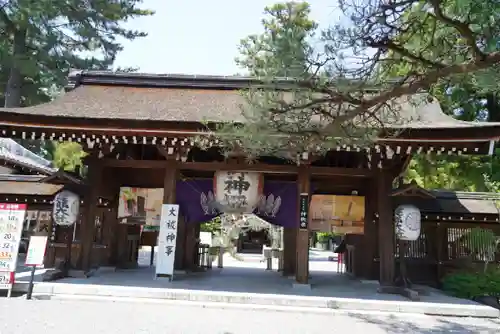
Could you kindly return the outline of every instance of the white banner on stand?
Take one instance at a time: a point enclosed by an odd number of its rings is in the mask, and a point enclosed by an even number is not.
[[[20,204],[0,203],[0,289],[6,289],[11,290],[14,283],[17,264],[18,252],[20,244],[24,222],[27,206],[26,204]]]
[[[176,246],[178,217],[179,213],[179,205],[175,204],[163,204],[162,206],[160,224],[160,228],[158,240],[158,249],[155,272],[156,272],[156,277],[167,277],[171,280],[173,276]]]
[[[25,266],[42,266],[44,263],[45,254],[46,250],[48,237],[46,236],[31,236],[30,238],[29,245],[25,262]]]

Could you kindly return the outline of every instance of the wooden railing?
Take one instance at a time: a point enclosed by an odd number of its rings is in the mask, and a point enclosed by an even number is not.
[[[471,250],[477,248],[477,245],[473,245],[474,239],[467,237],[473,228],[481,227],[488,229],[500,236],[500,224],[480,224],[456,222],[424,222],[422,231],[420,236],[417,240],[408,242],[408,246],[404,254],[407,264],[408,270],[410,277],[413,281],[438,284],[445,274],[450,272],[470,265],[481,266],[485,261],[482,257],[472,253]],[[399,244],[395,242],[394,256],[398,265],[399,262]],[[491,262],[500,263],[500,252],[497,252],[495,259],[490,259]]]

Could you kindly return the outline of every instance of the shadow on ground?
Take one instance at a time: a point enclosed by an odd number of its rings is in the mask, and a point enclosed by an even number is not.
[[[25,293],[13,291],[11,297],[14,298],[21,297],[26,294],[23,294]],[[5,297],[6,298],[8,293],[7,290],[0,290],[0,298],[3,297]]]
[[[428,334],[429,333],[462,333],[466,334],[471,333],[500,333],[500,319],[483,319],[484,325],[477,325],[478,319],[474,319],[474,325],[471,325],[472,322],[467,320],[470,318],[457,318],[435,317],[429,317],[429,320],[425,322],[426,326],[422,326],[423,321],[413,322],[410,319],[406,320],[400,316],[390,316],[370,315],[353,313],[349,313],[350,317],[358,319],[376,326],[388,333]]]
[[[217,268],[215,262],[213,268],[204,272],[181,274],[175,276],[172,282],[162,279],[154,279],[154,267],[144,266],[134,270],[101,271],[91,278],[67,278],[56,281],[60,283],[145,288],[160,288],[225,292],[249,294],[270,294],[338,298],[344,298],[382,301],[407,301],[407,299],[399,295],[379,294],[377,290],[378,284],[363,283],[344,274],[337,273],[337,263],[329,261],[320,261],[331,256],[331,252],[316,252],[310,258],[318,261],[309,261],[311,289],[294,286],[295,281],[294,277],[284,277],[281,272],[276,271],[276,262],[273,270],[266,270],[266,265],[258,255],[247,255],[244,262],[238,261],[227,255],[224,259],[224,269]],[[474,302],[445,296],[437,291],[431,291],[430,295],[422,297],[422,302],[437,303],[478,305]],[[148,264],[150,252],[141,252],[139,264]],[[331,307],[335,308],[335,300],[331,300]]]

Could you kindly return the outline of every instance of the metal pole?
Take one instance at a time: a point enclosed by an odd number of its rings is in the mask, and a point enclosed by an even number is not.
[[[32,296],[34,285],[34,279],[36,268],[35,264],[34,266],[33,264],[31,271],[30,280],[26,297],[27,300],[29,300],[33,297]]]
[[[211,253],[210,252],[210,246],[207,250],[207,258],[208,256],[207,265],[210,270],[212,267],[213,257]]]
[[[272,270],[272,260],[273,260],[272,256],[270,256],[266,258],[266,264],[267,262],[266,270]]]
[[[200,267],[204,268],[205,267],[205,263],[206,259],[205,248],[203,247],[201,247],[201,253],[200,257],[201,255],[200,263],[201,261]]]
[[[218,268],[223,268],[223,259],[224,249],[223,247],[219,247],[218,264]]]
[[[278,271],[283,271],[283,250],[281,250],[283,249],[279,250],[278,263]]]
[[[152,267],[154,263],[154,253],[155,247],[153,244],[151,247],[150,262],[150,266]]]

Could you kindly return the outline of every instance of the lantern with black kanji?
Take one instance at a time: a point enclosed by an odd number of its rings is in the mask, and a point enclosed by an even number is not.
[[[226,213],[252,213],[256,206],[262,193],[263,187],[263,178],[262,174],[255,172],[233,171],[219,171],[215,173],[214,180],[215,204],[216,208],[221,212]]]
[[[54,199],[53,206],[53,217],[54,221],[57,225],[68,226],[72,225],[76,222],[78,218],[80,201],[79,196],[67,190],[63,190],[56,195]]]
[[[396,235],[399,240],[409,241],[413,241],[418,239],[420,235],[421,229],[421,212],[416,206],[412,205],[401,205],[396,208],[395,213],[395,231]]]

